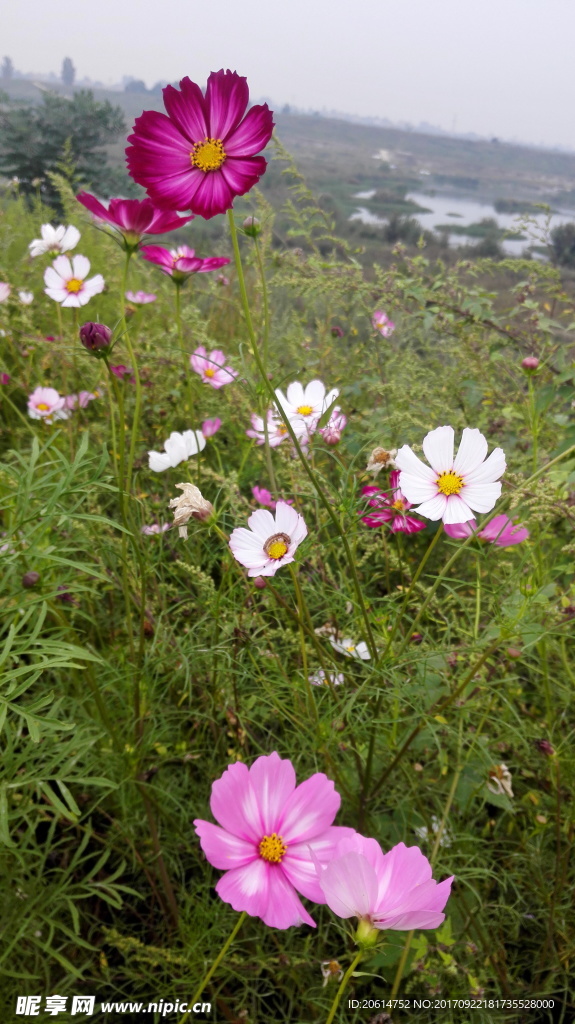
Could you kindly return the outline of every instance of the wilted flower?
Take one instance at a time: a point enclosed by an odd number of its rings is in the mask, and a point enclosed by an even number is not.
[[[3,302],[7,300],[11,292],[11,286],[6,282],[0,282],[0,302]]]
[[[143,291],[139,291],[135,292],[131,291],[126,291],[125,296],[128,301],[136,305],[143,305],[152,303],[156,301],[157,297],[154,293],[147,293]]]
[[[337,960],[328,960],[326,961],[322,961],[320,965],[323,981],[322,987],[324,987],[331,981],[340,981],[343,977],[343,969]]]
[[[371,656],[366,642],[362,641],[355,643],[352,639],[348,638],[338,639],[332,635],[329,640],[333,648],[338,652],[350,657],[362,660],[370,660]]]
[[[393,471],[390,476],[391,493],[382,491],[377,486],[371,485],[362,488],[362,495],[366,496],[370,495],[369,505],[377,511],[361,515],[362,520],[369,528],[377,528],[387,523],[392,532],[414,533],[426,528],[427,523],[412,516],[406,515],[407,510],[411,507],[411,503],[407,501],[399,486],[399,471]]]
[[[530,536],[527,528],[517,524],[504,515],[497,515],[485,527],[479,528],[474,518],[467,522],[450,525],[445,525],[445,533],[449,536],[456,539],[463,539],[475,533],[477,537],[501,547],[506,547],[523,542]]]
[[[205,438],[208,438],[214,435],[220,428],[222,423],[221,419],[217,418],[211,419],[207,419],[203,422],[201,427],[202,433]]]
[[[203,497],[199,488],[189,483],[179,483],[174,486],[184,492],[179,496],[170,500],[169,507],[173,509],[174,525],[178,527],[180,538],[186,539],[188,535],[187,524],[191,518],[202,521],[210,517],[214,511],[212,504]]]
[[[330,330],[332,337],[336,337],[340,338],[344,336],[344,332],[342,328],[337,325],[333,325]]]
[[[347,423],[347,417],[342,413],[337,405],[333,410],[329,420],[325,426],[319,429],[319,433],[327,444],[332,445],[338,444],[341,439],[341,434]]]
[[[24,588],[33,588],[39,582],[40,578],[40,573],[32,570],[25,573],[22,577],[21,583]]]
[[[71,225],[67,227],[60,225],[56,228],[49,224],[45,224],[41,226],[41,239],[36,239],[29,243],[29,248],[31,257],[35,257],[49,253],[55,254],[64,253],[73,249],[78,243],[81,237],[80,233],[76,227]]]
[[[432,520],[442,519],[447,524],[464,523],[473,518],[473,511],[490,512],[502,492],[499,480],[506,467],[504,452],[497,447],[486,460],[488,445],[485,438],[478,429],[464,428],[457,455],[454,459],[454,429],[447,425],[429,432],[423,440],[423,450],[431,466],[422,463],[409,446],[405,445],[398,451],[395,462],[401,473],[399,483],[409,502],[420,503],[414,511]]]
[[[308,677],[310,684],[317,686],[342,685],[345,681],[344,673],[338,673],[330,672],[326,673],[324,669],[320,669]]]
[[[135,382],[132,369],[123,364],[119,364],[115,365],[110,365],[109,369],[116,377],[123,381],[129,380],[131,384]]]
[[[541,739],[534,742],[538,750],[543,754],[549,757],[555,756],[555,750],[551,743],[546,739]]]
[[[378,310],[374,312],[372,319],[372,326],[385,338],[389,337],[395,329],[395,323],[389,318],[385,312]]]
[[[19,299],[22,305],[29,305],[33,302],[34,296],[33,292],[23,290],[19,290],[18,295]]]
[[[174,468],[182,462],[202,451],[205,447],[206,441],[201,431],[187,430],[182,433],[172,432],[164,445],[164,452],[149,451],[149,468],[156,472],[162,472],[169,468]]]
[[[91,194],[83,191],[76,196],[77,200],[99,220],[111,225],[121,234],[125,248],[131,251],[137,248],[142,236],[161,234],[176,230],[190,221],[194,216],[181,217],[175,214],[157,208],[149,198],[143,200],[111,198],[107,208]]]
[[[172,277],[175,283],[179,285],[183,284],[191,274],[210,272],[230,263],[229,258],[217,257],[202,259],[196,256],[194,250],[185,245],[181,245],[176,249],[168,250],[160,246],[153,245],[151,246],[143,246],[140,251],[144,259],[158,266],[162,272]]]
[[[494,766],[489,770],[488,775],[490,780],[487,784],[487,789],[492,793],[496,795],[505,795],[512,799],[514,795],[512,788],[512,774],[504,763]]]
[[[381,447],[375,447],[370,456],[365,470],[373,473],[374,479],[382,469],[389,467],[396,467],[395,458],[397,454],[397,449],[392,449],[388,451]]]
[[[156,535],[164,533],[170,529],[170,523],[159,524],[155,523],[150,525],[143,525],[140,530],[143,535]]]
[[[71,264],[67,256],[62,255],[57,257],[51,267],[46,268],[44,275],[45,291],[47,295],[65,307],[82,307],[95,295],[103,291],[105,283],[101,274],[96,275],[90,279],[85,280],[90,270],[90,262],[85,256],[79,255],[74,256]]]
[[[105,325],[93,322],[87,322],[80,327],[79,334],[82,345],[89,351],[95,354],[104,354],[109,350],[113,333],[111,329]]]
[[[41,419],[50,424],[56,419],[61,420],[67,419],[70,415],[65,406],[65,398],[60,396],[54,388],[38,386],[28,398],[28,413],[31,418],[36,419]]]
[[[202,377],[202,381],[217,389],[232,382],[239,374],[229,366],[225,366],[226,357],[222,350],[213,350],[208,354],[205,347],[201,344],[190,357],[190,362],[193,370]]]
[[[164,208],[176,210],[188,209],[208,219],[231,208],[235,197],[247,193],[264,173],[267,165],[263,157],[256,155],[269,143],[274,125],[272,114],[267,105],[254,105],[247,111],[249,96],[247,80],[236,73],[222,70],[209,75],[205,97],[197,84],[186,77],[180,81],[180,91],[169,85],[162,91],[167,114],[147,110],[136,120],[133,134],[128,137],[127,162],[131,177],[145,188],[152,199]]]
[[[282,566],[294,561],[295,550],[307,535],[307,528],[302,516],[285,502],[278,501],[274,517],[271,512],[264,509],[257,510],[251,514],[248,520],[249,529],[237,528],[232,532],[229,543],[235,559],[248,568],[248,576],[253,577],[274,575]]]
[[[250,768],[239,762],[230,765],[221,778],[213,783],[210,804],[211,810],[219,825],[198,819],[193,822],[204,853],[213,867],[226,870],[215,888],[219,896],[236,910],[261,918],[268,926],[283,929],[303,923],[316,925],[301,903],[297,892],[317,903],[324,903],[325,899],[313,863],[321,865],[334,854],[339,839],[351,834],[354,830],[332,825],[341,801],[332,781],[322,773],[316,773],[298,786],[292,762],[275,753],[259,757]]]

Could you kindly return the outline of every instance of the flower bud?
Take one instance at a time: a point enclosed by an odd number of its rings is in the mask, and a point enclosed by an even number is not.
[[[243,222],[243,230],[246,235],[255,238],[261,233],[261,225],[259,220],[254,216],[248,216]]]
[[[0,385],[7,385],[10,381],[10,375],[6,373],[0,373]]]
[[[549,757],[555,756],[555,749],[549,741],[545,739],[535,741],[535,744],[538,750],[543,754]]]
[[[267,585],[267,582],[265,578],[261,576],[254,578],[254,586],[259,589],[265,589]]]
[[[105,354],[109,351],[112,335],[112,330],[105,325],[92,322],[87,322],[81,326],[79,333],[82,345],[89,351],[99,357]]]
[[[336,324],[331,327],[331,333],[332,337],[336,338],[340,338],[344,336],[344,332],[342,328]]]
[[[528,373],[534,373],[539,366],[539,359],[533,355],[528,357],[524,358],[521,364],[522,368]]]
[[[32,588],[39,582],[40,578],[40,574],[36,571],[27,571],[23,576],[21,581],[23,587],[28,588]]]

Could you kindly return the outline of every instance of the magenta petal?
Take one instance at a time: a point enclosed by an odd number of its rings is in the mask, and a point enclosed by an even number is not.
[[[296,786],[295,770],[290,760],[281,758],[274,751],[271,755],[258,757],[250,769],[250,781],[259,807],[264,834],[268,834],[279,831],[279,823],[284,807]]]
[[[204,97],[199,86],[188,77],[184,77],[179,83],[181,92],[169,85],[163,89],[163,96],[164,104],[168,114],[180,131],[192,144],[206,138],[209,134]]]
[[[228,157],[222,166],[221,173],[225,178],[232,192],[237,195],[243,195],[253,187],[265,172],[267,163],[263,157]]]
[[[283,930],[289,927],[305,924],[315,927],[315,923],[303,906],[293,887],[283,873],[281,866],[271,865],[269,875],[269,890],[268,907],[262,918],[266,925]]]
[[[234,129],[244,115],[249,99],[249,91],[246,78],[228,70],[222,70],[211,73],[208,79],[205,102],[208,111],[209,125],[209,135],[215,139],[225,140],[227,135]]]
[[[217,214],[224,213],[232,207],[234,195],[221,170],[203,173],[199,171],[203,178],[193,197],[190,208],[205,219],[210,219]]]
[[[233,835],[218,826],[204,820],[196,819],[193,823],[204,853],[210,864],[219,869],[227,870],[248,864],[258,856],[257,849],[253,843]]]
[[[216,886],[216,891],[222,900],[228,903],[237,911],[245,911],[252,916],[263,918],[267,910],[269,899],[269,866],[266,861],[258,857],[249,864],[228,871],[221,877]]]
[[[248,768],[243,764],[238,762],[228,767],[221,777],[213,783],[210,804],[213,815],[224,829],[239,837],[259,843],[264,834],[257,801],[250,781]]]
[[[286,842],[300,842],[320,835],[332,824],[341,802],[341,798],[335,790],[334,783],[322,773],[316,773],[297,787],[286,803],[279,825],[280,832]]]
[[[274,123],[272,113],[266,105],[256,105],[249,110],[244,120],[230,135],[225,144],[225,151],[228,157],[247,157],[255,155],[263,150],[270,140],[273,131]]]
[[[126,158],[131,175],[140,184],[147,188],[163,182],[166,177],[181,174],[186,171],[192,171],[190,159],[190,145],[166,115],[155,111],[146,111],[136,120],[134,133],[128,137],[128,142],[133,144],[126,149]]]
[[[100,219],[113,224],[114,222],[105,206],[94,196],[84,191],[82,191],[76,195],[76,199],[95,216]]]

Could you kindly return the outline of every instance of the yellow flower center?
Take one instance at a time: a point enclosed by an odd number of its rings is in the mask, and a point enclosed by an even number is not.
[[[216,170],[222,165],[226,158],[222,140],[208,137],[202,141],[195,143],[192,151],[190,154],[191,165],[205,172]]]
[[[279,533],[278,534],[271,536],[264,545],[264,551],[269,557],[275,560],[281,559],[285,555],[288,550],[291,539],[286,533]]]
[[[83,283],[80,279],[73,278],[66,282],[65,288],[68,292],[73,293],[78,293],[82,288]]]
[[[204,369],[204,375],[210,378],[214,377],[216,371],[212,368],[206,368],[208,369]]]
[[[300,405],[297,409],[298,414],[305,416],[311,415],[314,409],[309,405]]]
[[[447,496],[459,493],[463,486],[463,478],[453,472],[445,472],[439,476],[436,482],[440,491]]]
[[[405,505],[403,501],[399,499],[398,499],[392,503],[392,508],[396,509],[397,511],[401,512],[405,511]]]
[[[50,407],[48,404],[44,403],[40,403],[36,405],[37,410],[45,411],[49,411]]]
[[[347,645],[344,649],[350,653],[354,652],[356,648],[355,645],[351,644],[353,645]]]
[[[259,845],[259,852],[262,858],[271,863],[280,863],[287,850],[287,844],[283,841],[282,837],[274,833],[264,836]]]

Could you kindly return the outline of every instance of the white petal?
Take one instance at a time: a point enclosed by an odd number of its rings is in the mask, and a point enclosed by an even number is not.
[[[454,494],[447,497],[447,504],[443,519],[446,524],[451,524],[466,523],[473,517],[470,509],[461,495]]]
[[[65,255],[60,255],[55,258],[52,266],[58,275],[65,281],[67,281],[73,277],[72,268],[70,261]]]
[[[61,248],[63,252],[73,249],[77,244],[81,237],[78,229],[75,226],[71,225],[66,229],[61,242]]]
[[[149,461],[149,468],[156,472],[162,472],[171,467],[171,463],[170,456],[164,452],[148,451]]]
[[[69,293],[63,288],[46,288],[44,290],[47,295],[55,301],[63,303],[68,296]]]
[[[476,428],[464,428],[461,440],[453,466],[454,473],[463,475],[464,477],[478,467],[485,459],[487,455],[488,447],[487,441],[483,434]]]
[[[419,459],[408,445],[404,445],[397,453],[394,460],[397,468],[411,475],[415,475],[424,481],[436,481],[438,474]]]
[[[86,302],[82,302],[81,293],[67,293],[67,298],[60,304],[64,307],[71,308],[78,308]]]
[[[255,535],[264,542],[278,531],[275,520],[270,511],[265,509],[260,509],[253,512],[248,519],[248,525]]]
[[[325,386],[322,381],[315,379],[310,382],[305,389],[304,394],[304,400],[301,404],[309,405],[313,408],[321,409],[326,395]]]
[[[438,474],[452,470],[453,466],[454,436],[453,426],[445,425],[434,430],[428,433],[424,439],[422,444],[425,455],[433,470]]]
[[[72,263],[73,271],[73,276],[78,279],[83,280],[88,274],[90,270],[90,262],[88,258],[82,255],[78,254],[73,257]]]
[[[417,508],[410,510],[434,521],[442,519],[447,505],[447,498],[444,494],[440,493],[434,497],[425,501]]]
[[[283,408],[287,410],[288,405],[295,411],[297,407],[306,404],[304,390],[302,384],[298,381],[289,384],[287,391],[287,403],[283,398],[282,392],[278,389],[276,390],[276,394],[282,404]]]
[[[436,496],[438,492],[437,484],[435,478],[431,481],[423,480],[419,477],[411,474],[402,470],[400,473],[400,488],[401,492],[410,504],[415,504],[424,501],[430,500]]]
[[[301,517],[293,507],[282,501],[278,501],[275,512],[276,531],[280,532],[284,532],[293,538],[294,533],[300,524]]]
[[[496,448],[483,463],[470,473],[466,474],[465,483],[471,485],[487,483],[491,483],[499,479],[505,471],[506,467],[505,455],[502,449]]]
[[[488,483],[467,485],[462,488],[460,495],[470,508],[477,512],[484,513],[491,511],[494,507],[501,494],[502,485],[500,481],[493,483]]]
[[[104,279],[101,273],[84,282],[84,286],[83,291],[87,294],[89,298],[104,291],[105,283]]]

